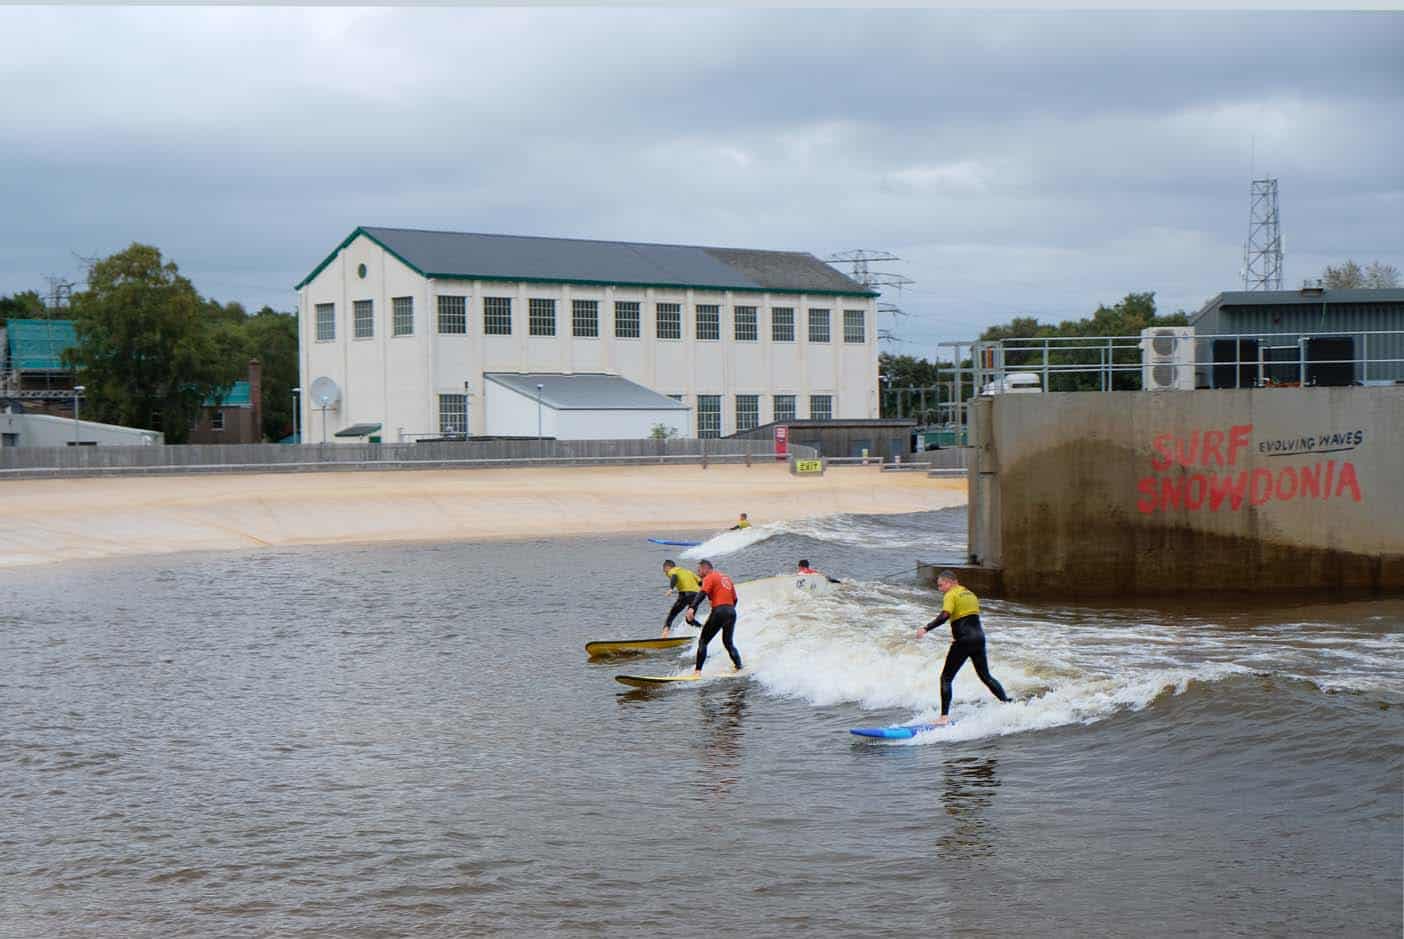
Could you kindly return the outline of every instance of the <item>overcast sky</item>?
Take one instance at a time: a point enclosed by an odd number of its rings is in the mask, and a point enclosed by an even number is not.
[[[45,288],[43,274],[82,275],[74,255],[103,256],[136,241],[156,244],[209,297],[293,309],[292,286],[358,224],[831,252],[860,248],[891,250],[903,260],[883,266],[917,282],[894,299],[912,315],[896,324],[900,351],[920,354],[1020,313],[1055,319],[1081,316],[1132,291],[1155,290],[1162,310],[1194,309],[1217,291],[1239,287],[1252,171],[1279,177],[1288,287],[1346,257],[1404,262],[1404,14],[1097,14],[609,9],[0,8],[0,293]]]

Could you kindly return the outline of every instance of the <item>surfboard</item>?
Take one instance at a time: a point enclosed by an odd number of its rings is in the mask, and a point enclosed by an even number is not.
[[[954,726],[956,722],[952,721],[945,725],[940,725],[930,722],[926,722],[907,725],[897,725],[882,727],[854,728],[849,731],[853,735],[864,737],[880,739],[911,739],[924,732],[943,729]]]
[[[749,673],[744,669],[739,672],[730,671],[699,676],[689,672],[681,675],[661,676],[616,675],[615,680],[620,683],[634,688],[655,688],[678,684],[695,683],[705,683],[713,680],[746,677]]]
[[[697,637],[693,635],[655,637],[642,639],[590,641],[585,644],[587,655],[592,658],[616,655],[639,654],[657,650],[674,648],[691,644]]]
[[[684,540],[677,540],[654,538],[651,537],[646,540],[652,543],[661,545],[683,547],[696,547],[703,542]]]

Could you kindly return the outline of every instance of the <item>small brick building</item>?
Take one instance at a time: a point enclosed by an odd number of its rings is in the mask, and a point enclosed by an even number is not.
[[[202,407],[202,415],[188,437],[191,444],[242,444],[262,442],[261,417],[261,366],[257,358],[249,361],[247,380],[235,382],[225,395],[206,399]]]

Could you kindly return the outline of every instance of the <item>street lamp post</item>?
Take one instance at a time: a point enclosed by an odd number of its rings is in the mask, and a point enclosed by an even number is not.
[[[73,390],[74,398],[74,408],[75,430],[74,445],[78,446],[80,442],[81,429],[80,412],[80,400],[85,392],[85,386],[81,385],[76,385]]]
[[[299,444],[302,442],[299,431],[300,403],[300,397],[302,389],[299,387],[293,387],[291,391],[293,402],[293,416],[294,422],[293,435],[296,437]]]
[[[537,391],[538,419],[538,444],[544,455],[543,429],[542,414],[542,394],[544,385],[539,382],[536,386]]]

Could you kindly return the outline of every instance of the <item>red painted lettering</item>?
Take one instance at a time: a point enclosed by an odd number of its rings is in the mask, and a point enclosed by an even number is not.
[[[1275,495],[1278,500],[1285,501],[1293,499],[1297,495],[1298,481],[1296,469],[1290,466],[1284,468],[1278,475],[1275,488]],[[1291,484],[1284,487],[1285,483]]]
[[[1199,431],[1192,432],[1190,437],[1187,441],[1179,438],[1175,439],[1175,460],[1182,466],[1188,467],[1194,465],[1198,453]]]
[[[1185,508],[1193,510],[1201,508],[1206,498],[1209,486],[1208,480],[1201,474],[1197,474],[1186,481],[1184,492],[1184,502]]]
[[[1160,458],[1153,456],[1151,463],[1152,469],[1157,472],[1164,471],[1172,465],[1173,461],[1170,445],[1171,435],[1167,434],[1160,434],[1152,442],[1153,449],[1160,454]]]
[[[1137,489],[1141,496],[1137,503],[1137,510],[1143,514],[1149,514],[1155,511],[1156,505],[1156,481],[1154,477],[1142,477],[1137,484]]]
[[[1209,493],[1211,511],[1218,511],[1227,497],[1232,511],[1236,511],[1241,507],[1247,486],[1248,473],[1244,471],[1236,475],[1232,474],[1224,474],[1211,483]]]
[[[1307,467],[1303,467],[1299,470],[1301,495],[1303,498],[1310,497],[1318,497],[1320,493],[1320,485],[1321,467],[1319,463]]]
[[[1342,463],[1341,473],[1337,485],[1336,496],[1339,497],[1348,487],[1354,502],[1362,502],[1362,495],[1353,463],[1346,461]]]
[[[1202,445],[1202,457],[1203,465],[1210,466],[1211,453],[1216,465],[1225,466],[1224,458],[1220,449],[1224,440],[1224,432],[1217,430],[1211,430],[1204,434]]]
[[[1271,499],[1273,491],[1273,476],[1270,470],[1259,468],[1253,470],[1251,475],[1250,500],[1252,505],[1262,505]]]
[[[1335,460],[1328,460],[1321,497],[1324,500],[1330,497],[1333,478],[1334,478]]]
[[[1182,503],[1183,487],[1182,479],[1167,478],[1161,479],[1161,485],[1159,507],[1163,512],[1172,507],[1177,507]]]
[[[1238,452],[1248,446],[1248,438],[1252,431],[1254,425],[1234,425],[1229,430],[1228,453],[1228,465],[1232,466],[1236,464]]]

